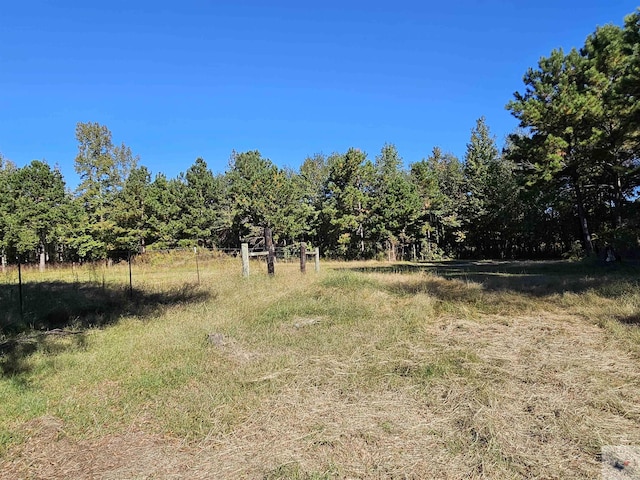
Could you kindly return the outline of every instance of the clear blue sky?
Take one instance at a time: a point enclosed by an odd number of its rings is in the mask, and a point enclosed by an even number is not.
[[[616,0],[549,0],[529,1],[479,0],[437,1],[247,1],[141,0],[96,2],[61,0],[5,1],[0,9],[0,153],[22,166],[37,158],[59,166],[71,189],[78,183],[72,164],[76,154],[75,123],[98,122],[112,130],[114,143],[125,142],[153,173],[163,172],[172,177],[187,169],[199,155],[215,173],[225,171],[231,151],[259,150],[279,166],[297,168],[306,156],[358,147],[374,159],[385,142],[394,143],[407,164],[428,156],[435,145],[462,158],[476,119],[484,115],[499,144],[518,124],[503,107],[522,86],[522,74],[555,48],[580,47],[597,25],[618,24],[638,6],[632,2]]]

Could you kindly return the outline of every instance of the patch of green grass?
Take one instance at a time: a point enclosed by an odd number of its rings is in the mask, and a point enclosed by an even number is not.
[[[313,291],[302,294],[296,292],[286,296],[268,306],[258,317],[258,322],[266,325],[281,324],[291,324],[296,318],[319,317],[324,318],[325,322],[336,323],[355,321],[359,318],[369,318],[372,314],[371,304],[364,301],[368,296],[367,291],[346,289],[346,290],[329,291],[322,287],[316,287]]]
[[[478,362],[479,360],[473,352],[457,351],[452,351],[444,354],[427,363],[419,366],[412,374],[413,377],[422,382],[428,382],[435,378],[450,376],[456,376],[468,378],[473,375],[473,371],[469,364]]]
[[[321,281],[320,285],[325,288],[338,289],[342,291],[349,290],[360,290],[367,287],[375,288],[377,286],[375,281],[370,278],[370,277],[346,270],[340,271],[333,271]]]
[[[339,474],[335,466],[330,466],[325,470],[320,472],[316,471],[310,472],[305,471],[297,462],[290,462],[279,466],[268,472],[264,475],[263,480],[330,480],[338,477]]]
[[[379,359],[377,363],[371,362],[367,368],[359,374],[369,379],[368,386],[362,381],[357,382],[357,388],[365,389],[370,392],[380,388],[392,390],[410,388],[419,391],[427,391],[430,386],[445,382],[474,384],[477,380],[478,375],[475,363],[480,361],[475,353],[462,349],[450,350],[442,350],[438,345],[425,345],[417,351],[412,351],[400,346],[392,350],[382,350],[374,354],[374,358]]]

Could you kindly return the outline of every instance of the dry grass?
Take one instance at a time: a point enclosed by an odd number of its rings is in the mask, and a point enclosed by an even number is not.
[[[508,264],[457,272],[449,265],[437,265],[440,275],[404,267],[388,271],[384,264],[335,264],[318,274],[299,275],[295,265],[279,265],[277,278],[268,279],[257,263],[252,278],[242,279],[236,264],[211,263],[204,271],[201,289],[216,292],[206,299],[169,305],[150,317],[128,317],[105,329],[88,331],[82,344],[67,338],[54,338],[23,360],[29,369],[0,379],[0,411],[5,449],[0,461],[0,478],[247,478],[272,479],[385,478],[597,478],[601,470],[600,454],[603,445],[640,445],[640,334],[633,320],[639,314],[640,298],[633,275],[619,274],[608,277],[562,270],[562,265],[532,275],[531,266]],[[146,273],[156,289],[163,274],[150,265]]]

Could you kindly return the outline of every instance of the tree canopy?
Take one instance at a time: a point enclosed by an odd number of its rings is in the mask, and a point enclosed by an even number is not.
[[[97,123],[78,123],[75,132],[78,148],[74,167],[81,180],[74,193],[67,190],[61,172],[38,159],[20,169],[0,154],[0,253],[4,261],[20,257],[28,261],[91,260],[116,258],[124,252],[181,247],[237,248],[242,241],[261,236],[264,228],[273,229],[275,241],[284,247],[303,240],[321,248],[324,254],[347,259],[375,258],[423,260],[441,258],[524,258],[555,257],[575,249],[577,241],[588,255],[608,245],[628,254],[638,253],[640,230],[640,101],[640,9],[625,18],[624,24],[599,26],[579,48],[553,50],[525,73],[522,87],[506,107],[519,122],[519,128],[499,147],[484,116],[473,125],[462,160],[436,146],[423,158],[406,163],[395,145],[386,142],[374,158],[355,147],[328,155],[317,154],[303,160],[298,170],[281,168],[258,151],[232,152],[226,171],[214,174],[201,157],[174,179],[160,172],[153,176],[126,144],[115,145],[110,129]]]

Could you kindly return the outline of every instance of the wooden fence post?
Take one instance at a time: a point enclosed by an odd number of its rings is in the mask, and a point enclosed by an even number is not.
[[[315,252],[315,271],[316,273],[320,271],[320,256],[319,247],[316,247]]]
[[[306,273],[306,255],[307,257],[306,248],[306,243],[301,241],[300,246],[300,270],[302,273]]]
[[[248,243],[242,243],[241,245],[242,267],[242,271],[243,277],[248,277],[249,275],[249,256]]]
[[[272,232],[271,228],[265,227],[264,230],[265,245],[267,249],[268,254],[267,255],[267,264],[268,274],[272,277],[275,273],[274,265],[275,261],[275,249],[273,243]]]

